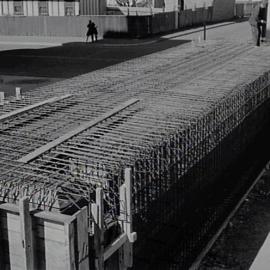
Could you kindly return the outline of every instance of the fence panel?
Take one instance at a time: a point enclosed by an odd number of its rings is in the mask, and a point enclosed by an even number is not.
[[[175,29],[175,12],[166,12],[162,13],[161,13],[153,15],[152,20],[152,33],[154,34],[171,31]]]
[[[77,16],[76,17],[70,16],[65,17],[55,16],[47,16],[12,17],[0,17],[0,35],[22,35],[51,36],[69,36],[80,37],[85,36],[87,30],[87,26],[89,19],[95,22],[98,28],[99,36],[103,36],[106,32],[110,31],[118,33],[127,33],[128,29],[128,24],[126,16],[120,16]]]

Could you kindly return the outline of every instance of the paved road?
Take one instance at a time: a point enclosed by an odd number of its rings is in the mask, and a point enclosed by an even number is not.
[[[240,21],[238,22],[231,22],[223,23],[212,25],[207,26],[207,31],[206,33],[207,39],[212,40],[219,40],[223,39],[228,40],[232,40],[244,42],[249,42],[252,40],[251,29],[250,24],[246,21]],[[200,38],[202,41],[203,37],[203,29],[201,26],[200,28],[188,30],[183,32],[179,32],[164,36],[166,38],[173,38],[174,40],[183,39],[187,39],[196,41]]]
[[[55,81],[85,73],[119,63],[124,61],[183,44],[192,40],[196,42],[203,37],[202,27],[192,29],[150,39],[138,40],[102,40],[95,44],[85,44],[84,37],[80,38],[44,37],[0,36],[0,87],[8,94],[12,94],[16,85],[26,90]],[[213,25],[208,27],[207,34],[207,39],[235,39],[239,41],[248,42],[251,38],[250,28],[248,22],[232,22]]]
[[[53,47],[38,49],[21,49],[5,51],[0,52],[1,63],[0,64],[0,74],[31,76],[39,76],[52,77],[67,78],[115,64],[124,61],[176,46],[186,42],[182,40],[171,40],[167,39],[167,40],[133,46],[116,46],[113,44],[112,46],[106,45],[101,42],[96,44],[87,44],[83,42],[74,42],[66,43],[62,45]]]
[[[68,78],[119,63],[131,59],[149,54],[186,43],[187,41],[182,39],[177,40],[165,39],[152,39],[141,41],[123,41],[127,44],[119,44],[110,40],[102,41],[95,44],[87,43],[80,41],[70,41],[64,40],[63,45],[57,40],[50,38],[47,44],[41,39],[32,40],[28,45],[25,37],[17,38],[18,43],[13,39],[8,45],[8,37],[2,37],[0,40],[0,47],[3,49],[0,52],[0,86],[9,96],[14,90],[15,86],[20,86],[26,90],[58,80]],[[15,76],[12,82],[11,76]],[[55,42],[55,46],[50,45]],[[18,80],[21,83],[18,85]],[[9,75],[7,82],[7,75]]]

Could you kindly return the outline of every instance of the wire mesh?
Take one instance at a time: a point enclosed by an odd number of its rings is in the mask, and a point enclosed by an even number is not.
[[[0,195],[3,201],[15,202],[23,195],[29,195],[32,202],[42,208],[62,211],[72,205],[80,207],[78,203],[82,199],[90,202],[95,200],[94,189],[100,185],[104,188],[106,214],[115,219],[118,215],[118,190],[123,181],[123,172],[126,167],[132,167],[134,187],[133,194],[134,207],[133,211],[138,223],[156,219],[160,225],[173,217],[175,207],[181,206],[181,198],[168,197],[173,186],[199,164],[197,171],[215,170],[220,164],[218,155],[208,161],[206,157],[214,149],[238,126],[263,103],[269,98],[269,77],[267,64],[269,59],[264,50],[257,51],[248,44],[229,43],[231,42],[209,42],[199,46],[176,47],[168,50],[119,64],[115,66],[80,76],[26,93],[23,100],[17,101],[11,98],[0,108],[0,116],[10,112],[52,97],[71,94],[68,98],[51,103],[0,122]],[[28,164],[22,164],[16,161],[30,152],[108,111],[132,97],[140,99],[139,103],[131,106],[91,128],[50,150]]]

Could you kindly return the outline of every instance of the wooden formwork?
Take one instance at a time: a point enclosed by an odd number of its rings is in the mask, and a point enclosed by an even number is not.
[[[121,234],[108,245],[105,247],[103,244],[105,231],[104,220],[103,192],[102,188],[97,188],[96,193],[96,203],[88,207],[84,207],[72,215],[68,215],[46,211],[39,211],[35,209],[31,209],[31,204],[29,198],[25,197],[20,200],[18,205],[3,202],[0,206],[0,269],[21,270],[89,270],[92,259],[96,269],[100,270],[104,269],[104,262],[107,260],[118,250],[119,258],[118,269],[126,269],[132,266],[132,247],[133,243],[136,239],[136,233],[132,232],[131,199],[131,182],[130,169],[127,169],[125,176],[126,180],[120,189],[120,211],[119,223],[121,230]],[[92,238],[93,240],[95,258],[90,258],[89,253],[90,242]],[[93,226],[93,238],[90,234],[90,227]]]
[[[88,254],[89,240],[87,216],[87,207],[83,208],[79,212],[72,216],[47,212],[41,212],[29,209],[29,199],[25,198],[20,201],[19,206],[7,203],[2,204],[0,207],[1,245],[1,269],[23,269],[27,270],[40,269],[49,269],[66,270],[77,269],[84,270],[89,269],[89,258]]]

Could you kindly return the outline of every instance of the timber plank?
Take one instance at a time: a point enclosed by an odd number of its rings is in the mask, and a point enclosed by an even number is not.
[[[69,224],[65,224],[65,230],[66,240],[65,245],[66,257],[65,255],[66,263],[66,270],[71,270],[76,269],[75,250],[74,251],[75,243],[75,237],[74,224],[70,223]]]
[[[78,252],[77,250],[78,256],[77,261],[78,268],[76,269],[81,270],[89,270],[89,243],[88,222],[88,211],[87,207],[83,207],[76,215],[76,217],[77,227],[76,225],[77,231],[77,246]]]

